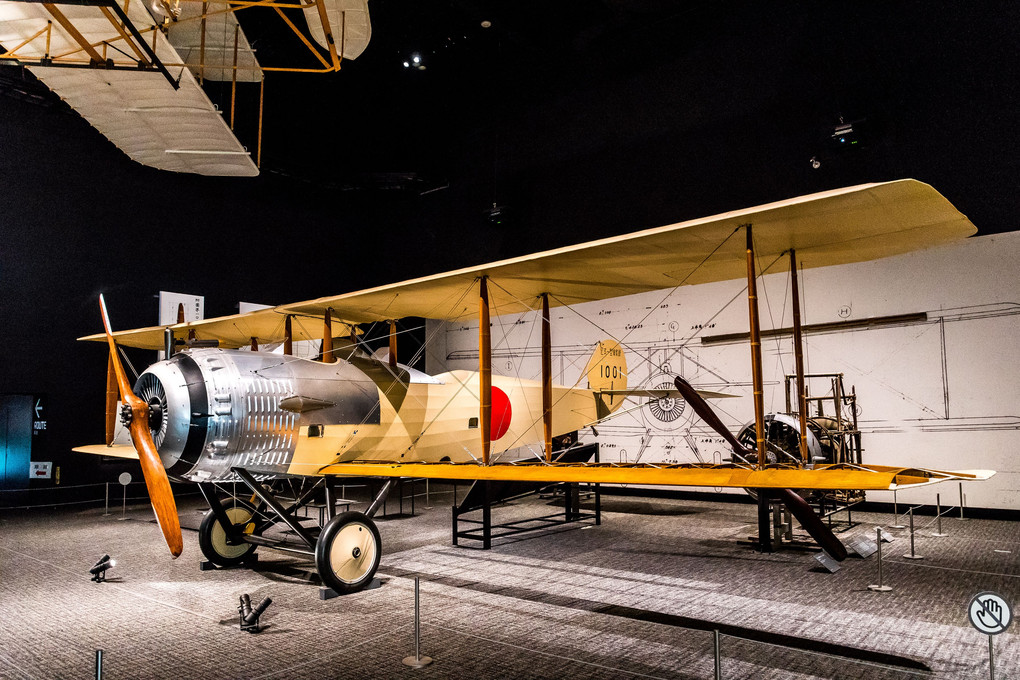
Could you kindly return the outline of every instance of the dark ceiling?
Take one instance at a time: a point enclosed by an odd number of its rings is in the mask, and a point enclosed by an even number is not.
[[[1020,198],[1017,176],[1020,3],[1010,2],[689,2],[665,0],[576,0],[493,2],[478,0],[370,0],[373,36],[366,52],[334,75],[270,75],[266,83],[261,177],[254,179],[207,178],[160,172],[134,164],[18,67],[0,66],[0,270],[3,358],[0,392],[47,393],[67,425],[53,441],[57,448],[101,434],[102,349],[73,342],[76,336],[100,330],[95,296],[105,290],[118,328],[153,324],[159,289],[205,294],[207,315],[233,314],[237,300],[282,303],[351,290],[847,185],[911,177],[933,184],[985,233],[1016,229]],[[248,9],[240,18],[264,65],[315,63],[269,17]],[[248,86],[238,99],[238,135],[251,150],[256,147],[258,89]],[[831,132],[841,120],[855,124],[861,142],[848,150],[832,143]],[[212,85],[208,93],[225,108],[229,105],[229,87]],[[495,203],[505,207],[501,224],[493,224],[485,213]],[[416,52],[426,69],[402,66]]]

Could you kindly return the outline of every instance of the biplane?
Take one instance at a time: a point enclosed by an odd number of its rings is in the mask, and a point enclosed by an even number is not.
[[[885,490],[944,481],[988,478],[991,471],[942,471],[823,459],[810,447],[799,331],[798,269],[866,261],[947,243],[973,235],[975,227],[932,187],[911,179],[850,187],[375,288],[214,319],[113,332],[102,304],[105,332],[82,339],[109,343],[107,445],[81,447],[78,451],[139,458],[161,532],[175,558],[182,552],[182,537],[169,478],[197,483],[211,508],[198,533],[202,552],[215,565],[239,564],[261,546],[312,555],[323,583],[341,593],[362,589],[373,577],[381,555],[380,535],[372,518],[396,478],[555,482],[743,488],[757,492],[762,548],[769,531],[768,500],[781,500],[819,544],[837,560],[847,556],[844,547],[803,498],[811,490]],[[753,436],[737,440],[706,401],[728,395],[698,390],[677,374],[674,388],[651,390],[629,388],[625,345],[611,338],[597,344],[575,385],[553,385],[550,364],[550,308],[656,290],[746,277],[754,415]],[[644,405],[662,398],[683,399],[732,446],[730,462],[669,464],[562,462],[553,455],[553,437],[595,426],[618,413],[628,398]],[[756,257],[790,258],[800,405],[782,419],[764,413]],[[412,316],[478,324],[479,369],[429,375],[397,362],[394,321]],[[493,374],[491,319],[494,314],[541,313],[542,372],[539,381]],[[335,483],[351,476],[379,478],[380,490],[365,512],[334,513]],[[120,345],[167,352],[131,385],[117,353]],[[295,513],[317,493],[325,494],[327,520],[320,530],[303,527]],[[359,336],[360,324],[391,323],[389,347],[370,353]],[[272,480],[289,477],[316,480],[309,491],[287,503],[273,494]],[[118,392],[132,447],[112,443]],[[782,452],[770,434],[780,419],[800,436]],[[295,342],[321,341],[316,357],[294,357]],[[526,445],[543,454],[509,461],[505,454]],[[297,538],[266,537],[268,528],[284,523]],[[223,482],[239,482],[243,491],[229,496]]]
[[[342,60],[358,58],[372,38],[367,0],[137,0],[0,0],[0,59],[23,65],[133,160],[156,169],[216,176],[256,176],[260,160],[264,77],[267,72],[329,73],[340,70]],[[271,8],[317,61],[315,66],[261,65],[235,14],[256,7]],[[255,161],[234,134],[238,82],[259,83],[258,137]],[[231,83],[229,124],[201,87],[206,80]],[[306,30],[287,13],[302,11]]]

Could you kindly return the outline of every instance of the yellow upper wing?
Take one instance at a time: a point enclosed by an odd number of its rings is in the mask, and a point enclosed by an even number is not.
[[[311,321],[331,308],[335,317],[353,324],[414,316],[452,320],[466,320],[477,316],[477,293],[471,293],[479,276],[491,277],[490,304],[494,314],[520,313],[534,308],[538,295],[549,293],[551,306],[573,304],[677,286],[740,278],[746,274],[744,238],[733,233],[741,224],[753,223],[757,254],[766,261],[794,247],[803,267],[817,267],[871,260],[943,244],[975,233],[977,228],[944,197],[927,184],[907,179],[828,191],[751,208],[355,292],[286,305],[250,313],[172,326],[179,336],[194,327],[202,339],[219,339],[222,347],[246,346],[254,336],[264,343],[282,340],[285,315],[294,316],[294,340],[320,338],[322,324]],[[155,349],[163,347],[163,326],[114,333],[122,345]],[[82,339],[103,341],[104,335],[93,335]]]

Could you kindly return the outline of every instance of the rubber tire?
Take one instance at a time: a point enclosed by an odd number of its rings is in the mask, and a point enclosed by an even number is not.
[[[214,513],[210,512],[203,520],[199,529],[199,545],[202,552],[209,561],[218,566],[225,567],[234,566],[243,562],[257,549],[256,545],[246,543],[236,546],[230,546],[226,544],[226,531],[217,520]],[[235,526],[247,524],[254,515],[254,508],[246,502],[229,500],[221,503],[229,519],[234,522]]]
[[[364,513],[350,511],[335,516],[325,525],[316,543],[315,560],[318,573],[323,584],[339,594],[349,594],[361,590],[371,583],[380,561],[382,551],[380,535],[375,523]],[[350,556],[334,553],[334,546],[340,551],[341,547],[336,545],[338,540],[343,540],[348,547],[353,543],[357,553]],[[368,533],[364,536],[359,536],[363,531]]]

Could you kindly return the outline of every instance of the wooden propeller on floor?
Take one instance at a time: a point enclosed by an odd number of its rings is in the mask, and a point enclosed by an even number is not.
[[[181,554],[183,547],[181,528],[174,498],[165,469],[159,457],[149,426],[149,404],[134,394],[129,383],[118,353],[116,343],[113,337],[104,298],[100,294],[100,304],[106,335],[110,350],[110,356],[122,402],[130,408],[131,415],[129,430],[134,447],[138,454],[149,495],[157,520],[171,554],[175,558]]]

